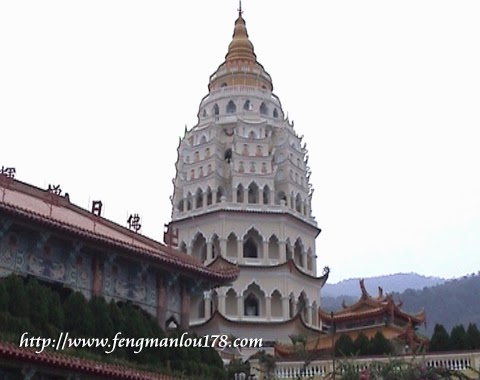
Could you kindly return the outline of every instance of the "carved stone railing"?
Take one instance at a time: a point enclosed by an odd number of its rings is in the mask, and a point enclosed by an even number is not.
[[[439,368],[443,368],[460,371],[471,379],[478,379],[480,368],[480,351],[465,351],[462,352],[429,353],[417,356],[407,355],[392,357],[379,356],[371,357],[336,359],[337,379],[341,379],[341,375],[338,370],[342,363],[352,366],[355,371],[361,371],[368,368],[376,363],[386,363],[397,359],[402,360],[407,363],[423,363],[428,367]],[[277,361],[273,373],[273,379],[319,379],[332,378],[333,368],[333,364],[332,360],[319,360],[310,362],[305,366],[305,362],[297,361]],[[257,379],[261,380],[266,378],[265,373],[259,360],[250,360],[250,364]]]

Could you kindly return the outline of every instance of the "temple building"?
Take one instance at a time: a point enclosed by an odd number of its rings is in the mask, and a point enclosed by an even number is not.
[[[179,144],[172,200],[172,230],[178,231],[179,250],[200,260],[212,269],[240,267],[239,278],[230,285],[200,293],[191,298],[191,328],[200,334],[230,334],[241,337],[262,337],[266,342],[289,341],[292,334],[306,334],[314,337],[322,332],[322,321],[319,317],[319,292],[328,277],[328,267],[319,275],[317,271],[315,240],[320,232],[312,212],[312,192],[306,145],[284,113],[280,100],[273,92],[272,78],[258,61],[240,8],[225,60],[210,77],[207,94],[200,102],[197,125],[186,131]]]
[[[58,288],[66,287],[80,292],[88,299],[93,296],[102,296],[108,301],[131,302],[156,318],[162,330],[174,326],[187,329],[189,325],[189,305],[193,294],[232,282],[238,274],[238,268],[224,269],[207,268],[194,258],[176,251],[171,247],[148,238],[138,233],[140,226],[138,214],[129,218],[130,229],[101,217],[102,202],[93,202],[91,211],[83,209],[70,202],[68,194],[61,195],[60,186],[49,186],[48,190],[41,189],[14,179],[14,168],[1,168],[0,175],[0,278],[15,273],[25,277],[31,276]]]
[[[306,347],[308,351],[317,351],[320,356],[323,352],[327,358],[331,353],[332,343],[337,341],[342,335],[347,335],[354,341],[361,333],[371,340],[379,331],[391,344],[396,354],[415,353],[421,351],[427,347],[428,339],[417,334],[416,331],[418,326],[426,322],[424,310],[414,315],[401,310],[402,302],[395,302],[391,294],[384,294],[381,287],[376,297],[369,295],[362,279],[360,283],[361,295],[358,301],[348,307],[344,302],[341,310],[335,312],[329,312],[319,309],[319,317],[329,334],[324,336],[308,340]],[[277,357],[287,357],[294,352],[293,346],[289,345],[276,344],[276,353]]]

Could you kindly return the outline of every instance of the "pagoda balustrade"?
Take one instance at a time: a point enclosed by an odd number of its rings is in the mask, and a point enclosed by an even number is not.
[[[409,363],[414,363],[423,364],[428,367],[433,368],[445,368],[451,370],[460,371],[465,375],[473,379],[479,377],[480,365],[480,351],[467,351],[463,352],[429,353],[417,356],[407,355],[403,355],[391,357],[336,358],[337,379],[341,379],[341,371],[337,371],[342,363],[353,367],[356,373],[382,363],[386,364],[394,360],[399,359]],[[273,379],[290,379],[307,378],[315,380],[329,377],[333,371],[333,361],[329,359],[327,360],[315,360],[310,362],[296,361],[277,361],[273,373]],[[265,375],[258,360],[250,360],[250,364],[254,370],[258,380],[266,379]]]

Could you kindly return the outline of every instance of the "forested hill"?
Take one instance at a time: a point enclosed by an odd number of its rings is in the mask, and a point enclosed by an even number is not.
[[[422,326],[421,332],[429,336],[433,333],[433,329],[436,323],[443,324],[449,333],[454,325],[463,324],[466,328],[470,322],[480,325],[480,272],[475,275],[465,276],[461,278],[447,281],[441,284],[421,289],[408,289],[403,292],[393,292],[394,299],[403,301],[402,309],[409,312],[414,313],[425,309],[427,320],[427,327],[426,332]],[[347,305],[356,301],[360,296],[360,292],[358,289],[357,296],[324,297],[322,292],[322,309],[327,310],[337,310],[341,308],[342,301],[345,300]],[[378,294],[374,291],[369,291],[372,296]],[[368,286],[369,279],[365,279],[365,285]]]
[[[427,287],[420,290],[407,290],[400,294],[394,294],[394,297],[403,301],[403,310],[410,312],[415,312],[424,308],[426,312],[427,322],[427,333],[430,337],[436,323],[442,324],[449,333],[453,326],[461,324],[467,327],[469,323],[476,323],[478,327],[480,324],[480,273],[475,275],[465,276],[459,279],[449,280],[443,284],[432,287]]]

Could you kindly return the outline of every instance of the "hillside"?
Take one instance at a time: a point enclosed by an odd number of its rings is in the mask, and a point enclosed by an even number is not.
[[[384,290],[384,292],[390,293],[395,292],[400,293],[408,289],[422,289],[425,287],[429,287],[444,283],[447,280],[437,277],[428,277],[414,273],[400,273],[396,274],[365,278],[365,285],[369,294],[376,294],[378,287],[381,286]],[[359,278],[355,278],[351,279],[345,280],[335,284],[326,284],[322,289],[322,297],[326,297],[349,296],[358,297],[360,293],[359,284]]]
[[[425,287],[422,289],[410,289],[400,292],[392,292],[388,290],[389,293],[393,293],[395,299],[403,301],[403,310],[415,313],[425,308],[427,318],[427,330],[423,326],[420,331],[429,336],[433,333],[433,329],[436,323],[443,324],[449,333],[454,325],[462,324],[467,327],[470,322],[475,323],[480,327],[480,271],[478,274],[467,276],[457,279],[449,280],[434,286]],[[357,279],[356,286],[357,290],[355,296],[324,297],[322,292],[322,309],[327,310],[340,310],[343,299],[348,304],[355,302],[361,294]],[[372,296],[377,294],[377,288],[373,286],[371,279],[365,279],[365,286]],[[378,284],[386,290],[385,284]]]

